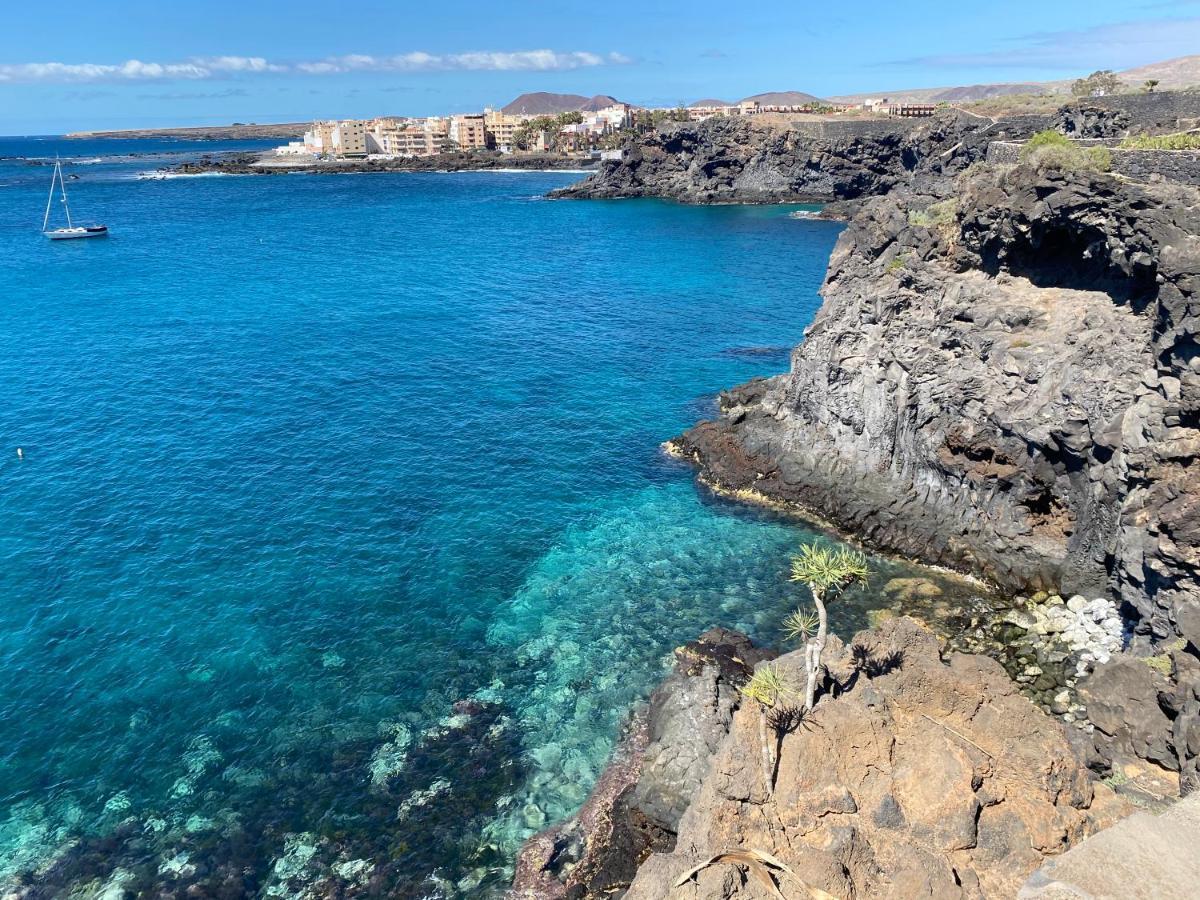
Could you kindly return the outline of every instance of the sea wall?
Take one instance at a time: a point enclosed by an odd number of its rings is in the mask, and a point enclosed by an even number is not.
[[[821,141],[846,140],[858,140],[872,138],[885,138],[906,135],[916,130],[921,124],[921,119],[890,118],[886,119],[839,120],[835,119],[817,121],[811,120],[795,120],[790,123],[790,129],[795,135]]]
[[[1200,151],[1177,151],[1130,149],[1110,147],[1113,163],[1112,172],[1138,180],[1145,180],[1154,176],[1187,184],[1200,185]],[[1003,165],[1016,165],[1019,161],[1022,142],[998,141],[989,144],[986,159],[989,163]],[[1112,142],[1094,139],[1080,141],[1081,145],[1104,146]]]

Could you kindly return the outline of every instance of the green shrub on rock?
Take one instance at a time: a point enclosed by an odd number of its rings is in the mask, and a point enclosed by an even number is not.
[[[1200,131],[1191,131],[1158,136],[1144,135],[1129,137],[1123,140],[1119,146],[1123,149],[1160,150],[1200,150]]]
[[[1021,148],[1020,161],[1040,172],[1053,170],[1067,172],[1104,172],[1111,171],[1113,164],[1112,152],[1106,147],[1101,146],[1083,147],[1053,129],[1037,133]]]

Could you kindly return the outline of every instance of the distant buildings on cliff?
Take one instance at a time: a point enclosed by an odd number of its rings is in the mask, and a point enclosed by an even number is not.
[[[331,120],[314,122],[301,139],[275,149],[278,155],[308,155],[325,158],[384,158],[432,156],[452,151],[553,152],[599,156],[614,149],[613,136],[624,132],[648,130],[665,121],[701,121],[718,116],[751,116],[763,114],[815,114],[838,115],[858,112],[906,117],[933,115],[934,106],[895,105],[884,97],[857,104],[810,103],[792,106],[766,105],[754,100],[725,105],[701,105],[672,108],[642,108],[619,102],[594,111],[549,115],[510,114],[489,108],[480,113],[424,117],[382,117],[365,120]]]

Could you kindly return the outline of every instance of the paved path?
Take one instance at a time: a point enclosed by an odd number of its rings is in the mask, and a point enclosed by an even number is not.
[[[1018,896],[1019,900],[1077,900],[1194,900],[1200,896],[1200,793],[1196,793],[1158,814],[1138,812],[1086,840],[1066,853],[1049,861],[1030,876]]]

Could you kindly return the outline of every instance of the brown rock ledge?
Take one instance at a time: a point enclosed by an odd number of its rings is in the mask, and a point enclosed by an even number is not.
[[[1021,695],[996,661],[955,653],[942,658],[937,637],[915,620],[902,617],[857,635],[848,647],[833,639],[827,656],[834,685],[812,714],[779,739],[779,768],[773,792],[767,792],[757,761],[757,713],[748,703],[734,709],[728,731],[705,764],[705,775],[674,828],[662,831],[657,846],[643,846],[631,885],[570,880],[560,893],[524,893],[521,897],[725,900],[772,896],[742,869],[723,864],[712,865],[678,888],[675,884],[686,871],[717,853],[733,849],[767,851],[796,873],[779,875],[783,896],[885,897],[1007,898],[1044,862],[1128,813],[1130,808],[1105,785],[1092,782],[1060,725]],[[801,681],[802,653],[790,653],[776,662],[785,679]],[[585,871],[611,850],[593,842],[577,866]],[[599,802],[622,814],[602,781]],[[527,873],[532,850],[526,850],[521,866]],[[624,795],[638,795],[637,784]],[[530,846],[545,844],[541,835]]]

